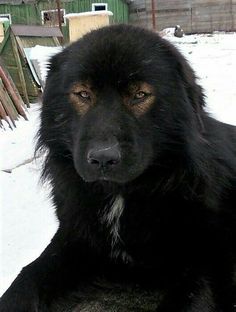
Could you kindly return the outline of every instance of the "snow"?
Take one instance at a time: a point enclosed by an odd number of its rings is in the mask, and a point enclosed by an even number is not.
[[[17,123],[17,129],[4,131],[0,129],[0,148],[3,152],[0,157],[0,262],[0,295],[6,289],[24,265],[34,260],[45,247],[55,232],[57,227],[57,223],[51,203],[49,199],[49,185],[42,186],[39,181],[40,179],[41,159],[32,160],[34,156],[35,137],[37,130],[39,118],[39,105],[33,104],[29,110],[28,115],[29,122],[22,119]],[[9,173],[11,169],[13,173]]]
[[[32,104],[28,112],[29,122],[22,119],[17,122],[17,128],[13,131],[0,129],[0,148],[2,152],[0,158],[0,281],[0,295],[7,289],[22,267],[37,258],[49,242],[58,226],[49,196],[50,185],[42,186],[39,181],[42,158],[32,161],[34,153],[35,137],[39,122],[39,111],[40,105]],[[190,62],[194,68],[207,96],[207,110],[219,120],[236,125],[236,90],[235,86],[236,58],[236,33],[227,34],[217,33],[210,35],[194,35],[177,38],[172,36],[170,31],[164,36],[176,45]],[[34,58],[43,58],[43,53],[41,48],[34,50]]]
[[[199,79],[199,83],[204,87],[207,98],[206,100],[208,105],[207,110],[218,119],[227,123],[236,125],[236,80],[235,76],[236,62],[236,33],[227,34],[221,33],[214,33],[213,35],[209,34],[185,36],[185,38],[167,37],[185,56],[191,63]]]
[[[113,13],[110,11],[104,10],[101,10],[97,11],[91,11],[79,13],[70,13],[65,15],[65,17],[69,19],[71,18],[75,18],[83,16],[95,16],[100,15],[113,16]]]
[[[36,45],[35,47],[29,48],[28,49],[30,50],[30,54],[29,56],[30,60],[37,60],[39,65],[40,73],[42,81],[45,82],[47,74],[49,63],[50,58],[54,55],[62,51],[62,47],[59,46],[55,47],[51,47]]]

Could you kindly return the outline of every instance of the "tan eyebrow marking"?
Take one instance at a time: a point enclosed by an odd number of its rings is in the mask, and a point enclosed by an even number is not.
[[[69,98],[71,102],[80,115],[83,115],[87,113],[87,112],[95,103],[96,98],[94,93],[91,89],[90,85],[86,83],[78,82],[72,86],[72,87],[69,93]],[[83,98],[79,96],[79,93],[84,91],[89,93],[90,99]]]
[[[138,117],[144,114],[150,109],[153,104],[155,100],[154,89],[151,85],[145,82],[140,82],[133,84],[129,87],[129,89],[128,96],[127,94],[124,98],[124,102],[125,104],[128,108],[130,110]],[[137,92],[143,92],[149,95],[144,98],[144,99],[136,103],[132,104],[132,101],[134,97]]]

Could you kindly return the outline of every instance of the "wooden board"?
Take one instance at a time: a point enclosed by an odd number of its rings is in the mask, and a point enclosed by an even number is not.
[[[161,30],[168,27],[173,27],[178,24],[184,29],[185,33],[204,32],[211,32],[219,30],[230,31],[236,31],[236,0],[161,0],[156,0],[155,7],[157,30]],[[151,1],[136,0],[136,1],[130,4],[130,19],[131,23],[152,29],[152,18]]]

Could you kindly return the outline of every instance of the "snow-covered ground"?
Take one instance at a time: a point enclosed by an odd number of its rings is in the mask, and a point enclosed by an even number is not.
[[[35,137],[38,125],[39,109],[39,105],[32,105],[28,114],[29,121],[21,120],[17,123],[17,128],[13,131],[10,130],[4,131],[0,129],[0,229],[0,296],[19,272],[23,266],[35,259],[43,250],[56,230],[57,226],[56,220],[54,216],[54,212],[49,199],[49,186],[42,186],[39,181],[40,175],[41,162],[39,159],[32,161],[34,154]]]
[[[190,62],[198,75],[200,84],[204,87],[207,98],[208,111],[218,119],[227,123],[236,125],[236,43],[236,33],[232,34],[215,33],[214,35],[209,34],[185,36],[185,38],[167,37],[171,42],[175,44]]]
[[[43,250],[49,242],[57,228],[57,224],[53,208],[49,199],[49,186],[43,186],[39,183],[41,160],[31,162],[34,152],[34,138],[37,130],[40,105],[33,104],[29,110],[29,121],[21,120],[17,122],[17,129],[4,131],[0,129],[0,248],[0,295],[2,294],[19,272],[21,268],[36,258]],[[181,39],[169,36],[168,37],[184,54],[194,68],[207,95],[208,110],[219,120],[236,125],[236,34],[226,34],[219,33],[212,35],[197,35],[187,36]]]

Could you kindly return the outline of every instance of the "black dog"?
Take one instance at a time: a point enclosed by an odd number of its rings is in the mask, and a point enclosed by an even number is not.
[[[51,181],[53,199],[60,225],[51,243],[37,260],[25,267],[1,299],[0,312],[24,312],[49,311],[52,302],[75,290],[89,285],[94,278],[99,276],[137,282],[146,287],[153,287],[161,291],[162,299],[156,311],[163,312],[217,311],[232,312],[236,303],[236,290],[234,278],[236,255],[236,132],[234,127],[215,120],[204,111],[204,98],[201,88],[196,82],[194,73],[186,61],[174,47],[154,33],[130,26],[119,25],[104,28],[91,32],[53,58],[45,89],[41,118],[38,149],[48,151],[43,176]]]

